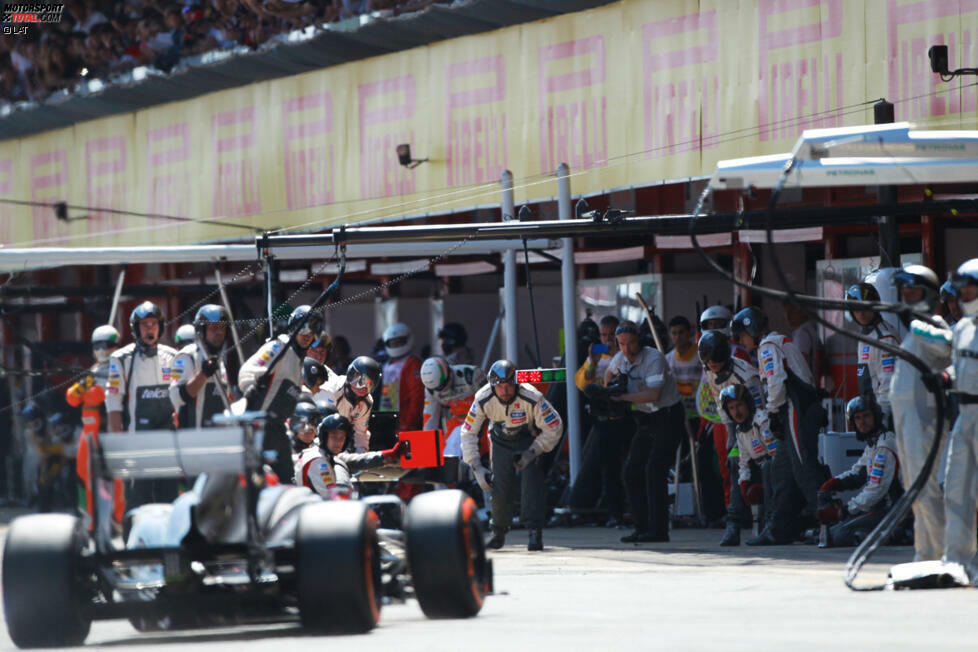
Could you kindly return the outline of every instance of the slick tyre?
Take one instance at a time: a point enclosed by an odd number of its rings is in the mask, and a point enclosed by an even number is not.
[[[307,629],[330,633],[366,633],[376,626],[380,617],[382,589],[376,514],[364,504],[356,501],[336,501],[309,504],[301,509],[295,537],[298,605],[302,622]]]
[[[71,647],[81,645],[89,633],[91,622],[90,606],[82,569],[82,550],[87,546],[88,536],[78,518],[65,514],[38,514],[16,518],[10,526],[3,553],[2,576],[4,611],[10,637],[19,648],[50,647]]]
[[[427,617],[440,619],[473,617],[481,610],[490,581],[482,531],[477,516],[477,506],[470,496],[459,490],[441,490],[418,495],[407,506],[405,534],[407,558],[416,595],[422,610]]]

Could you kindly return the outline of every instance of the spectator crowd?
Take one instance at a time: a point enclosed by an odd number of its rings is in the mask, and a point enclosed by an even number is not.
[[[315,25],[321,25],[369,14],[393,16],[420,10],[432,4],[451,2],[447,0],[185,0],[67,0],[60,23],[23,25],[5,31],[0,40],[0,101],[7,103],[26,101],[42,101],[56,91],[66,89],[70,92],[78,82],[87,79],[105,79],[138,66],[151,66],[168,73],[181,59],[210,52],[242,46],[254,49],[278,34]]]

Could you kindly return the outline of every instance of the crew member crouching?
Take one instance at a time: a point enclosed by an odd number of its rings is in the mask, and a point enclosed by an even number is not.
[[[890,508],[892,499],[900,492],[899,484],[894,482],[899,466],[896,452],[895,435],[883,428],[884,418],[880,407],[870,399],[860,396],[848,401],[846,411],[849,428],[855,431],[858,440],[865,443],[865,448],[859,460],[847,471],[828,480],[821,486],[819,494],[820,509],[816,512],[820,523],[832,526],[829,531],[831,546],[853,546],[858,544],[882,519]],[[860,488],[860,492],[844,503],[839,499],[832,500],[826,493]]]
[[[348,442],[353,435],[353,424],[345,417],[335,413],[326,417],[320,424],[318,430],[318,444],[304,449],[295,465],[296,485],[308,487],[326,499],[341,498],[349,498],[352,492],[353,473],[387,464],[394,464],[407,448],[407,442],[400,441],[390,449],[365,453],[353,453],[344,451]]]

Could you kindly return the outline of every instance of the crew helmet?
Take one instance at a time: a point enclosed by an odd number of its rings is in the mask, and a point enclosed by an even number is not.
[[[734,420],[728,409],[728,404],[732,401],[736,400],[743,401],[748,408],[748,417],[744,424],[737,424],[747,426],[752,425],[755,411],[755,406],[754,399],[748,388],[745,385],[738,383],[726,386],[720,391],[720,400],[721,406],[728,419]]]
[[[119,333],[112,325],[101,325],[93,330],[91,337],[91,343],[94,355],[98,362],[104,362],[118,346],[119,340]]]
[[[320,336],[323,329],[322,317],[316,313],[312,313],[312,308],[308,305],[300,305],[293,310],[288,319],[287,324],[287,328],[290,332],[294,332],[298,327],[298,334]],[[300,329],[297,325],[304,321],[304,323]]]
[[[196,332],[193,324],[184,324],[178,328],[174,336],[174,343],[179,348],[188,345],[194,341]]]
[[[881,429],[883,424],[883,418],[882,411],[879,405],[873,398],[866,396],[857,396],[846,403],[846,413],[847,423],[850,431],[855,432],[858,440],[863,441],[869,438]],[[874,419],[874,430],[869,433],[860,433],[856,427],[855,420],[855,414],[866,411],[872,411]]]
[[[963,314],[966,316],[978,315],[978,297],[969,301],[965,301],[961,298],[963,291],[967,286],[974,285],[978,286],[978,257],[967,261],[961,264],[952,276],[951,283],[958,292],[959,305]]]
[[[141,352],[148,355],[155,355],[156,349],[156,344],[151,346],[143,342],[139,334],[139,325],[142,320],[146,318],[153,317],[157,319],[159,324],[159,333],[162,335],[165,323],[165,319],[162,311],[157,305],[150,301],[145,301],[137,306],[131,313],[129,322],[131,334],[133,338],[136,348]]]
[[[411,351],[413,344],[413,339],[411,330],[406,324],[398,322],[391,325],[386,328],[383,334],[383,340],[387,354],[393,359],[399,358],[407,354]]]
[[[326,367],[313,358],[309,357],[304,357],[303,362],[302,377],[304,385],[310,389],[314,387],[317,383],[321,383],[327,379],[328,373]]]
[[[490,386],[494,387],[501,383],[509,383],[516,384],[516,365],[511,361],[504,359],[500,359],[493,363],[489,370],[487,377]]]
[[[372,358],[368,356],[358,356],[349,365],[346,372],[346,384],[353,388],[366,388],[368,394],[372,392],[380,382],[382,372],[379,364]]]
[[[206,331],[209,324],[220,324],[224,325],[225,331],[225,344],[227,341],[228,332],[230,325],[230,316],[227,310],[223,306],[215,304],[207,304],[200,307],[197,312],[192,323],[195,334],[199,342],[212,354],[220,353],[220,348],[216,351],[212,351],[206,339]]]
[[[721,330],[729,336],[730,332],[730,324],[732,317],[731,311],[723,305],[714,305],[706,308],[701,314],[699,320],[699,328],[701,332],[712,330]],[[714,320],[721,320],[725,323],[721,327],[709,326],[706,323]]]
[[[438,332],[437,337],[442,340],[442,349],[446,355],[457,349],[466,345],[467,339],[467,334],[466,330],[462,324],[455,322],[451,322],[445,324]]]
[[[856,301],[880,302],[880,295],[876,287],[870,283],[866,282],[859,282],[848,287],[844,297],[847,302]],[[851,307],[847,311],[848,315],[855,321],[855,316]],[[873,323],[881,319],[879,313],[876,313]]]
[[[328,452],[328,435],[330,431],[339,430],[344,432],[346,436],[344,441],[343,448],[347,448],[353,435],[353,426],[349,419],[337,413],[333,413],[323,418],[319,425],[317,431],[320,447],[324,452]]]
[[[705,367],[709,361],[725,364],[723,369],[717,373],[717,381],[722,382],[726,380],[732,371],[732,349],[728,334],[720,330],[709,330],[701,335],[697,348],[698,357]]]
[[[918,312],[933,312],[940,298],[940,280],[934,271],[925,266],[913,264],[909,265],[898,271],[892,277],[892,282],[898,292],[905,288],[919,288],[924,292],[921,300],[909,306]]]
[[[733,338],[739,339],[741,333],[748,333],[758,344],[768,329],[768,318],[764,312],[759,308],[753,306],[749,306],[736,313],[731,322],[731,333]]]
[[[428,390],[433,391],[438,391],[446,387],[451,380],[451,367],[444,358],[435,356],[427,359],[423,362],[420,371],[421,381]]]

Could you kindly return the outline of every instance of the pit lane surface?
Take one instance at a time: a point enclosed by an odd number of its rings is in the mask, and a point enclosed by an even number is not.
[[[402,652],[441,650],[485,650],[515,652],[525,650],[723,650],[868,650],[975,649],[974,628],[978,592],[972,590],[854,593],[844,587],[841,574],[849,549],[822,550],[800,544],[759,549],[745,547],[723,549],[717,546],[722,530],[675,530],[670,544],[618,544],[623,531],[600,528],[545,529],[543,553],[526,553],[526,532],[511,532],[504,550],[493,553],[497,595],[489,597],[479,617],[464,621],[432,621],[425,619],[416,602],[384,607],[380,626],[369,635],[352,637],[319,637],[306,635],[297,625],[254,626],[140,635],[125,621],[94,622],[86,646],[117,650],[225,650],[267,652],[323,650],[324,646]],[[863,582],[882,580],[890,564],[911,560],[911,549],[903,547],[883,547],[863,574]],[[0,648],[14,649],[4,626],[0,635]]]

